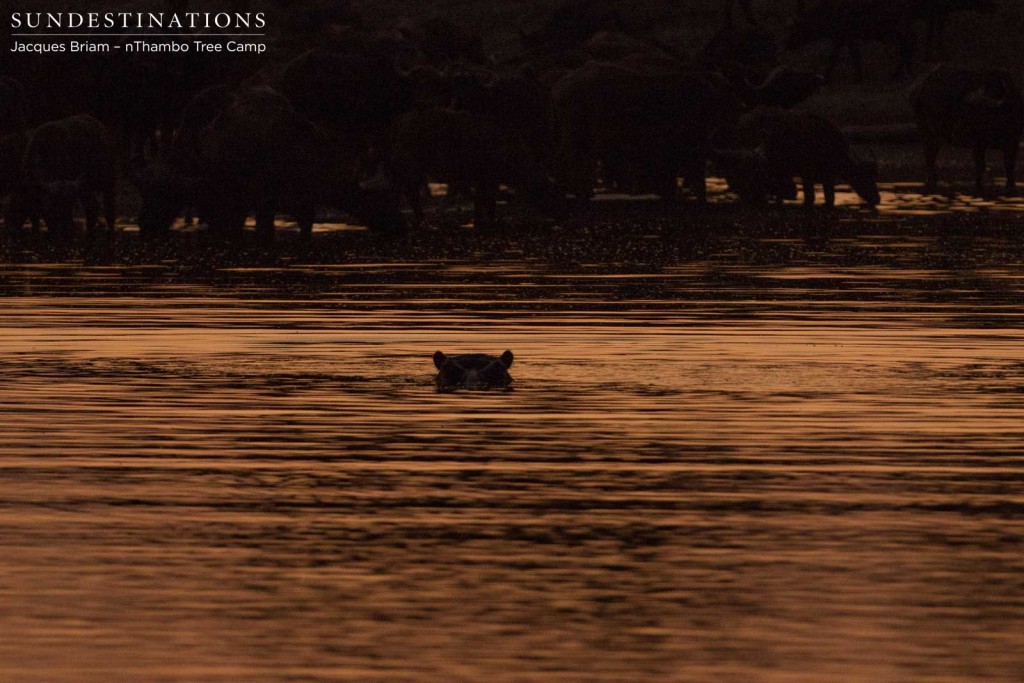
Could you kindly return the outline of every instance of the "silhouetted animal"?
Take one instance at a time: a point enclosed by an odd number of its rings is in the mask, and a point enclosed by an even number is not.
[[[429,106],[415,109],[399,117],[394,127],[391,164],[397,185],[408,200],[418,220],[422,219],[421,190],[428,179],[448,183],[450,194],[455,188],[472,189],[474,193],[475,223],[478,228],[494,224],[499,183],[507,184],[527,201],[549,215],[559,216],[565,196],[549,176],[550,152],[553,145],[548,95],[539,85],[521,77],[494,78],[493,82],[483,83],[474,79],[462,80],[454,86],[453,103],[458,107]]]
[[[664,50],[657,46],[633,36],[619,32],[607,31],[601,31],[591,36],[581,44],[580,49],[593,59],[607,61],[616,61],[632,55],[649,55],[663,58],[669,56]]]
[[[433,361],[438,371],[435,382],[439,391],[454,391],[458,389],[480,390],[489,389],[504,389],[510,387],[513,381],[508,371],[512,364],[514,357],[511,351],[507,350],[498,357],[484,354],[470,354],[449,356],[440,351],[434,352]]]
[[[777,111],[764,118],[764,151],[771,181],[780,176],[801,178],[804,194],[804,205],[813,206],[815,199],[814,185],[822,184],[826,207],[834,206],[836,181],[842,179],[849,183],[854,191],[872,208],[881,202],[877,185],[877,166],[874,162],[857,160],[852,156],[847,142],[841,131],[825,119],[807,113],[791,111]]]
[[[991,0],[914,0],[915,16],[925,24],[925,44],[926,54],[933,59],[943,53],[945,32],[951,15],[964,12],[992,12],[995,8],[995,3]]]
[[[816,93],[825,83],[824,77],[816,73],[798,69],[785,65],[777,68],[771,72],[764,82],[754,88],[751,100],[751,104],[769,107],[791,108],[799,104]]]
[[[733,19],[734,9],[737,3],[738,3],[742,13],[750,23],[756,23],[756,19],[752,11],[751,0],[725,0],[725,14],[726,18],[725,22],[728,26],[733,24]]]
[[[395,195],[386,187],[363,187],[358,155],[350,140],[315,124],[297,112],[285,97],[266,86],[242,92],[200,133],[198,147],[205,180],[205,196],[200,202],[200,212],[211,226],[227,235],[239,234],[250,211],[256,212],[258,233],[267,239],[274,235],[274,211],[282,211],[293,215],[299,223],[304,237],[309,238],[318,207],[334,207],[344,209],[377,230],[397,230],[403,226]]]
[[[23,83],[13,78],[0,76],[0,134],[16,132],[24,128],[28,122],[28,101]]]
[[[318,45],[325,45],[335,43],[350,29],[360,29],[363,23],[362,18],[349,0],[274,0],[277,9],[272,18],[273,25],[278,31],[278,41],[283,46],[300,51]]]
[[[606,0],[566,0],[553,10],[543,25],[537,30],[531,33],[520,32],[521,42],[528,48],[535,51],[555,51],[574,48],[598,32],[605,31],[624,33],[628,31],[627,22],[618,8]]]
[[[0,135],[0,157],[6,161],[0,165],[0,198],[10,197],[6,208],[4,224],[6,231],[19,229],[27,218],[32,217],[34,228],[39,229],[39,216],[37,208],[29,206],[30,199],[21,191],[24,179],[22,163],[31,132],[23,130],[17,132]]]
[[[486,61],[482,38],[465,27],[440,17],[432,17],[416,21],[405,21],[399,24],[398,29],[402,36],[421,51],[429,63],[441,65],[453,62],[467,62],[481,64]]]
[[[737,189],[753,198],[767,193],[783,199],[791,198],[788,187],[794,177],[800,177],[804,190],[804,206],[814,206],[814,184],[821,184],[824,191],[825,206],[830,208],[836,205],[836,182],[841,179],[848,181],[859,197],[870,207],[877,206],[881,200],[878,185],[878,167],[872,162],[854,159],[842,131],[824,119],[806,113],[775,110],[763,114],[761,120],[762,142],[758,147],[737,151],[716,151],[716,157],[724,160],[737,178]]]
[[[899,63],[894,77],[911,74],[912,68],[914,36],[913,27],[915,16],[914,0],[820,0],[817,4],[802,12],[795,20],[787,40],[787,49],[795,49],[817,41],[827,41],[832,45],[826,75],[831,76],[844,49],[849,53],[858,83],[863,80],[863,65],[860,48],[867,41],[895,42],[899,52]]]
[[[309,238],[318,208],[331,207],[343,209],[377,229],[395,229],[403,225],[395,198],[388,188],[360,188],[360,181],[365,179],[360,163],[365,155],[365,146],[359,137],[345,137],[302,116],[285,97],[265,85],[233,93],[223,85],[202,90],[183,111],[171,148],[133,177],[143,199],[139,228],[148,233],[165,231],[184,208],[194,207],[211,228],[225,236],[238,236],[248,215],[256,213],[258,234],[267,239],[273,237],[275,211],[292,214],[299,223],[303,236]]]
[[[21,166],[23,176],[17,199],[11,206],[18,206],[23,215],[8,214],[12,219],[9,227],[17,228],[25,214],[32,215],[42,213],[49,231],[59,234],[68,234],[73,229],[75,204],[80,204],[84,210],[88,233],[94,232],[99,208],[96,196],[101,194],[107,229],[113,231],[115,223],[115,198],[116,162],[113,142],[107,128],[92,116],[79,115],[41,125],[29,133]]]
[[[173,133],[171,143],[163,149],[159,155],[132,173],[132,180],[139,191],[142,201],[139,222],[140,231],[146,235],[166,231],[183,210],[195,207],[204,184],[203,176],[206,172],[200,154],[200,135],[203,129],[219,116],[230,104],[233,98],[231,90],[224,84],[201,89],[183,109]]]
[[[647,73],[613,64],[591,62],[565,76],[553,86],[552,97],[558,136],[557,174],[565,189],[583,200],[591,195],[599,162],[607,169],[629,168],[644,186],[670,199],[676,195],[676,178],[681,173],[702,203],[706,196],[705,169],[710,153],[710,133],[737,113],[739,104],[725,85],[700,72],[686,71]]]
[[[976,192],[983,194],[987,149],[998,149],[1003,152],[1007,191],[1013,191],[1016,185],[1016,161],[1024,123],[1024,105],[1019,86],[1011,74],[1005,70],[945,65],[938,65],[911,87],[910,94],[918,128],[922,135],[928,172],[926,187],[933,192],[938,181],[936,166],[938,153],[943,146],[966,147],[973,149],[976,169]]]
[[[779,48],[776,38],[772,33],[758,26],[739,27],[726,24],[718,30],[701,49],[697,55],[697,63],[708,70],[719,70],[728,77],[731,72],[739,71],[748,73],[749,81],[760,82],[778,64]]]
[[[733,125],[716,133],[713,160],[713,170],[726,179],[729,187],[746,203],[762,204],[767,197],[780,201],[797,198],[797,189],[792,176],[774,170],[769,166],[766,150],[766,119],[779,110],[759,107],[740,115]]]
[[[116,74],[110,73],[111,81],[105,88],[112,94],[103,118],[117,129],[123,138],[124,156],[129,159],[147,158],[159,153],[171,134],[175,116],[188,97],[189,84],[186,77],[186,56],[178,54],[157,56],[140,53],[125,54],[122,61],[116,64]],[[171,41],[172,39],[153,36],[150,41]]]
[[[18,80],[7,77],[0,77],[0,159],[4,159],[0,166],[0,199],[15,193],[22,181],[22,161],[29,136],[25,128],[27,121],[27,100],[24,87]],[[23,208],[19,206],[23,198],[15,194],[8,205],[8,210],[5,216],[5,225],[9,227],[20,226],[25,217]]]
[[[734,63],[727,63],[719,66],[718,71],[729,84],[735,96],[747,106],[752,108],[761,106],[791,108],[801,103],[816,93],[825,83],[824,77],[818,74],[786,65],[779,66],[766,75],[757,70]]]
[[[413,104],[414,85],[409,76],[400,70],[390,55],[360,50],[353,54],[318,49],[309,51],[295,58],[284,67],[279,77],[271,81],[271,86],[287,98],[302,116],[327,129],[342,140],[355,161],[367,169],[375,168],[385,156],[391,126],[397,117]]]

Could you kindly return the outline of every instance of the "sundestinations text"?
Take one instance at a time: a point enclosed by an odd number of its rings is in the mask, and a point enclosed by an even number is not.
[[[210,13],[192,12],[178,13],[118,12],[68,12],[54,13],[32,12],[13,12],[11,16],[11,28],[15,30],[22,29],[41,30],[98,29],[143,30],[162,29],[195,30],[240,30],[261,29],[266,26],[265,13]]]

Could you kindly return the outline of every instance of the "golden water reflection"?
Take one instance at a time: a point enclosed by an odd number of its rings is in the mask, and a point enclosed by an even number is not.
[[[924,234],[881,228],[821,245],[775,236],[753,245],[779,259],[754,263],[735,245],[700,259],[644,269],[581,264],[573,269],[519,261],[476,267],[470,261],[294,266],[265,286],[246,268],[227,268],[199,278],[178,277],[171,268],[11,265],[0,271],[0,534],[0,679],[21,681],[522,680],[635,681],[1016,680],[1024,665],[1024,369],[1020,264],[1001,242],[976,247],[1004,258],[966,262],[961,251]],[[437,395],[431,382],[433,350],[497,352],[514,349],[515,392]]]

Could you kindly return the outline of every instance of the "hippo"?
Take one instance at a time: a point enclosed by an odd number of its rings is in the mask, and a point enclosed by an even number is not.
[[[435,381],[439,391],[454,391],[458,389],[480,390],[496,388],[508,389],[513,381],[508,372],[514,358],[512,351],[506,350],[500,357],[484,354],[447,355],[440,351],[435,352],[433,359],[435,366],[439,371]]]

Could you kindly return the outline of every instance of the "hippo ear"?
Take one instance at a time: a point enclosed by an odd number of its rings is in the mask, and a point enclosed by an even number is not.
[[[510,368],[513,362],[514,358],[513,354],[510,350],[506,350],[500,357],[499,359],[501,363],[506,369]]]
[[[446,355],[440,351],[436,351],[433,356],[433,360],[435,367],[439,370],[442,368],[447,359]]]

